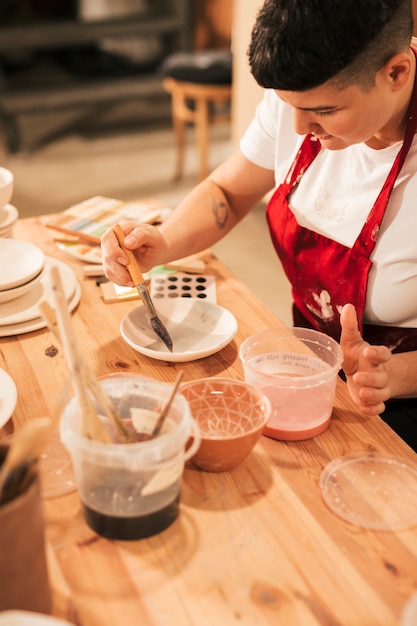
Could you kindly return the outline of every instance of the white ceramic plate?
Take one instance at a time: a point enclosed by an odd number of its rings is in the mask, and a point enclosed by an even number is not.
[[[19,298],[32,289],[40,281],[42,277],[44,272],[44,267],[40,273],[27,283],[11,289],[0,291],[0,304]],[[2,307],[0,307],[0,320],[2,315]]]
[[[17,400],[17,392],[15,384],[13,380],[7,372],[0,368],[0,428],[6,423],[11,416],[15,408]]]
[[[140,353],[155,359],[171,362],[182,362],[191,361],[211,355],[223,348],[232,340],[237,331],[237,322],[235,317],[226,309],[216,304],[196,299],[182,299],[170,300],[158,301],[157,310],[158,316],[171,336],[173,343],[173,352],[171,353],[161,340],[156,335],[145,312],[143,305],[138,306],[122,319],[120,329],[123,339],[133,348]]]
[[[0,211],[0,235],[4,231],[9,229],[12,224],[17,220],[18,216],[18,210],[14,206],[10,204],[6,204]]]
[[[55,299],[53,289],[50,280],[50,269],[54,266],[58,267],[66,299],[69,301],[74,293],[77,282],[76,276],[71,268],[61,261],[50,257],[45,257],[45,266],[42,278],[33,288],[22,296],[11,301],[1,304],[0,309],[0,326],[23,323],[39,317],[39,305],[43,302],[48,302],[51,307],[55,309]]]
[[[45,614],[28,611],[23,611],[12,610],[8,611],[2,611],[0,614],[0,626],[73,626],[73,623],[51,616]]]
[[[39,316],[29,321],[7,325],[0,325],[0,337],[6,337],[18,335],[42,329],[47,327],[47,324],[43,318]],[[82,292],[81,287],[77,281],[74,294],[68,304],[68,307],[71,313],[76,307],[80,300]]]
[[[85,244],[75,243],[57,243],[58,248],[63,251],[67,253],[73,257],[85,262],[93,264],[102,264],[101,246],[93,246],[86,243]]]
[[[29,281],[37,275],[42,270],[45,260],[45,256],[42,250],[29,242],[11,239],[2,239],[0,242],[0,290],[4,290],[19,286]]]

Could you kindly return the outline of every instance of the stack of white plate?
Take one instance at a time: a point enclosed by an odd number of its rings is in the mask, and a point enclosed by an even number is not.
[[[13,236],[13,229],[16,222],[18,218],[18,211],[15,206],[11,204],[7,204],[0,209],[0,238],[8,238]]]
[[[11,336],[33,331],[46,327],[47,323],[41,315],[39,307],[42,302],[48,302],[51,307],[55,308],[55,300],[50,278],[50,270],[54,265],[58,268],[70,312],[76,307],[80,299],[81,293],[81,288],[72,269],[61,261],[44,255],[43,251],[32,243],[10,239],[6,239],[0,242],[0,337]]]
[[[14,381],[6,371],[0,368],[0,429],[6,423],[13,413],[17,402],[17,390]]]

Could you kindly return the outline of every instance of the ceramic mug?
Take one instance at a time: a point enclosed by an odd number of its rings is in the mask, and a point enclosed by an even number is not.
[[[52,606],[52,597],[49,582],[45,548],[44,523],[39,478],[36,471],[30,484],[24,492],[0,507],[0,570],[1,574],[0,597],[0,611],[12,609],[45,613],[50,613]]]

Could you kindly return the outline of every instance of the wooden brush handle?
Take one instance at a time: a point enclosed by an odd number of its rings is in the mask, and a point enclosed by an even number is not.
[[[119,244],[124,253],[128,256],[129,261],[126,267],[135,285],[144,284],[145,280],[142,274],[135,256],[132,250],[127,249],[124,245],[124,240],[125,236],[119,224],[113,225],[113,231],[115,234]]]
[[[119,414],[112,401],[100,384],[92,371],[85,361],[84,366],[84,375],[86,379],[86,383],[104,414],[112,425],[115,431],[123,443],[128,443],[137,440],[135,436],[127,429],[123,419]],[[55,312],[48,302],[41,302],[39,306],[42,315],[46,321],[49,329],[56,337],[60,342],[61,339],[56,319]],[[53,423],[59,420],[64,407],[64,405],[55,412],[52,419]]]
[[[166,403],[162,409],[160,414],[151,434],[151,438],[156,437],[160,432],[169,410],[176,393],[184,375],[184,371],[180,370],[177,375],[176,380],[172,389],[169,397]]]
[[[50,271],[51,281],[55,297],[56,314],[59,332],[65,354],[80,407],[83,420],[84,431],[86,436],[97,441],[110,442],[110,437],[106,429],[98,415],[88,391],[84,373],[84,362],[81,356],[72,324],[67,300],[62,285],[60,273],[56,266],[52,266]]]

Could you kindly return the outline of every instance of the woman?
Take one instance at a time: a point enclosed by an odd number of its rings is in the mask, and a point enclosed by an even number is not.
[[[229,232],[270,190],[276,189],[267,208],[267,217],[274,246],[292,285],[295,325],[310,325],[340,340],[344,351],[344,370],[351,396],[367,416],[383,412],[382,417],[411,445],[417,450],[417,247],[414,234],[417,227],[417,142],[414,138],[417,124],[416,54],[410,45],[413,25],[410,0],[319,0],[266,0],[256,20],[249,49],[249,61],[253,75],[267,92],[237,150],[184,200],[160,228],[124,222],[125,245],[135,251],[143,270],[209,247]],[[102,239],[106,276],[118,284],[131,284],[125,267],[127,260],[110,231]]]

